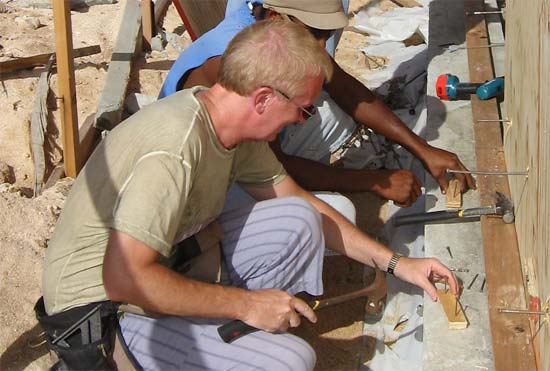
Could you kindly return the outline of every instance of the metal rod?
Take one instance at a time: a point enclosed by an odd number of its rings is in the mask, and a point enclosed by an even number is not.
[[[469,269],[465,268],[454,268],[449,270],[452,270],[450,271],[457,272],[464,272],[468,273],[469,271]]]
[[[450,173],[470,174],[487,175],[503,176],[508,175],[517,175],[526,176],[528,175],[528,171],[520,172],[501,172],[481,171],[474,171],[476,170],[468,171],[447,169],[447,172]]]
[[[504,46],[506,44],[502,43],[493,43],[491,44],[484,45],[470,46],[465,46],[449,45],[448,48],[449,52],[452,53],[460,49],[464,49],[483,48],[488,48]]]
[[[500,313],[517,314],[521,314],[540,315],[547,315],[548,313],[549,312],[541,311],[519,310],[509,309],[502,308],[498,308],[498,312]]]
[[[466,12],[466,15],[475,15],[492,14],[502,14],[505,12],[501,10],[502,11],[482,11]]]
[[[483,292],[486,281],[486,278],[484,278],[480,289],[480,292]]]
[[[479,122],[511,122],[511,120],[507,119],[480,119],[476,121]]]
[[[451,258],[452,259],[453,259],[453,255],[449,246],[446,246],[446,248]]]

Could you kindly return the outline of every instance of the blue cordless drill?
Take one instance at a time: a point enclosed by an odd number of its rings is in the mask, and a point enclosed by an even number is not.
[[[457,76],[450,74],[445,74],[439,76],[436,82],[436,92],[438,97],[442,100],[459,100],[470,99],[470,94],[476,94],[480,100],[486,100],[497,96],[504,91],[504,77],[498,77],[483,83],[460,83]]]

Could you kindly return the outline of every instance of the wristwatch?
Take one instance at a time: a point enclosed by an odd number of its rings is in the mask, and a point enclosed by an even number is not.
[[[394,253],[391,258],[387,268],[387,273],[394,275],[394,271],[397,264],[402,255],[398,254],[399,253]]]

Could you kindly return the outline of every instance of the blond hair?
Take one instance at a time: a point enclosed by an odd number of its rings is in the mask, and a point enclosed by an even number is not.
[[[245,97],[261,86],[268,86],[276,88],[292,96],[301,94],[305,78],[323,75],[326,81],[330,80],[333,70],[332,61],[326,52],[305,27],[286,21],[278,20],[274,21],[260,21],[244,29],[235,36],[222,56],[218,80],[222,86]]]

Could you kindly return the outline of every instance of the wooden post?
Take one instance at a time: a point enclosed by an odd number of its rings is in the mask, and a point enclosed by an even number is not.
[[[528,317],[497,312],[499,307],[514,308],[527,308],[527,299],[518,246],[515,225],[503,223],[501,219],[482,217],[481,222],[490,321],[495,369],[501,371],[509,371],[536,370],[533,338]],[[490,169],[494,171],[507,171],[503,148],[501,125],[498,121],[479,123],[478,120],[495,120],[499,118],[496,98],[480,100],[472,94],[471,102],[476,148],[476,159],[477,169]],[[489,39],[484,15],[466,16],[466,41],[468,48],[468,57],[470,78],[470,82],[483,82],[494,78],[490,49],[477,47],[486,44]],[[507,177],[489,176],[478,177],[477,182],[481,205],[487,205],[495,202],[495,190],[510,198],[510,191]],[[465,12],[484,11],[483,0],[464,0]],[[506,77],[507,84],[512,80],[526,78],[514,75]],[[510,168],[509,171],[517,171],[517,168]],[[514,33],[519,31],[514,30],[506,34]]]
[[[151,51],[151,41],[155,33],[154,32],[155,23],[154,22],[154,8],[153,4],[151,0],[141,0],[142,25],[142,29],[143,37],[144,41],[142,49],[145,51]]]
[[[79,161],[77,154],[78,148],[78,123],[76,97],[72,36],[72,29],[70,11],[70,2],[62,0],[53,0],[54,21],[54,25],[56,44],[56,57],[58,76],[58,103],[61,109],[62,123],[63,147],[63,152],[65,168],[65,175],[72,177],[76,177],[83,164]]]

